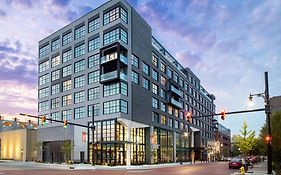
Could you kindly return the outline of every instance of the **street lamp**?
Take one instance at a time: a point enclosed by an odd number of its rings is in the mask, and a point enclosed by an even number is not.
[[[270,118],[270,107],[269,94],[268,77],[268,72],[265,72],[265,92],[263,93],[254,94],[250,94],[249,99],[249,104],[253,104],[253,96],[262,97],[264,98],[265,106],[265,110],[267,125],[267,133],[269,137],[271,137],[271,133]],[[271,138],[268,142],[267,140],[267,174],[272,174],[272,149]]]

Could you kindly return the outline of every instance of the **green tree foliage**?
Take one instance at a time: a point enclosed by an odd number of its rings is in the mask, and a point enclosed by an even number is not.
[[[276,112],[271,115],[271,124],[272,140],[273,158],[273,160],[275,163],[277,167],[275,168],[281,169],[281,135],[281,111],[277,112]]]
[[[240,130],[240,134],[233,136],[234,145],[239,148],[240,148],[240,152],[244,155],[246,155],[252,153],[255,145],[256,145],[257,141],[257,138],[255,136],[255,132],[251,130],[249,132],[247,128],[248,128],[247,123],[244,121],[242,128],[242,130]]]
[[[61,146],[61,150],[64,155],[65,162],[68,163],[70,159],[72,150],[73,150],[73,146],[70,140],[66,140],[66,142],[65,140]]]

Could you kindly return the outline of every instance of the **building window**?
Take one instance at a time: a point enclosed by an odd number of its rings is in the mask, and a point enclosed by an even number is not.
[[[175,109],[174,112],[175,117],[179,117],[179,110],[177,109]]]
[[[115,100],[111,101],[105,102],[103,104],[103,113],[106,114],[119,113],[117,112],[127,113],[127,105],[128,105],[126,101],[122,100]]]
[[[49,109],[49,104],[48,106],[49,102],[48,104],[49,101],[42,101],[44,102],[39,102],[38,105],[38,110],[39,112],[44,111]]]
[[[58,55],[56,56],[51,59],[51,67],[54,67],[60,64],[60,55]]]
[[[143,79],[143,88],[147,89],[148,91],[150,88],[149,84],[150,86],[150,84],[148,79],[144,78]]]
[[[132,71],[132,80],[135,84],[139,84],[139,74],[134,71]]]
[[[166,73],[166,67],[165,63],[161,61],[160,66],[161,71],[164,73]]]
[[[99,37],[89,40],[88,45],[88,50],[89,52],[99,48],[100,46]]]
[[[169,78],[172,78],[172,73],[173,73],[171,68],[168,68],[167,75]]]
[[[49,87],[45,87],[47,88],[39,89],[38,94],[38,98],[41,99],[39,98],[44,98],[49,96]]]
[[[98,18],[91,20],[88,24],[88,32],[90,33],[98,29],[100,25],[99,20],[99,18]]]
[[[64,92],[70,90],[71,90],[71,83],[72,85],[71,80],[67,80],[63,82],[62,85],[63,85],[62,90]]]
[[[152,64],[157,67],[158,67],[158,59],[156,55],[152,54]]]
[[[81,76],[74,78],[74,88],[76,88],[81,87],[85,85],[85,78],[83,74],[82,76]]]
[[[90,56],[88,59],[88,68],[92,68],[93,67],[98,66],[100,61],[99,62],[100,59],[99,54],[97,54]]]
[[[72,59],[71,56],[72,58],[71,54],[71,50],[67,50],[69,51],[64,52],[62,58],[62,63],[66,62]]]
[[[165,90],[161,88],[160,92],[160,96],[165,99],[166,99],[166,91]]]
[[[120,90],[119,89],[119,82],[115,83],[113,83],[105,85],[104,86],[104,93],[103,91],[104,97],[105,97],[114,95],[119,94]]]
[[[168,106],[168,114],[173,115],[173,107],[169,105]]]
[[[58,112],[53,112],[55,113],[51,113],[51,118],[55,120],[61,120],[60,115],[60,113]]]
[[[72,33],[70,32],[68,33],[64,35],[63,34],[63,39],[62,44],[63,46],[69,44],[72,40]]]
[[[74,54],[75,58],[81,56],[85,54],[85,44],[82,44],[80,45],[76,47],[75,47],[74,51],[75,53]]]
[[[49,74],[46,74],[39,77],[39,84],[40,86],[45,84],[49,82],[50,81],[49,76]]]
[[[157,95],[158,95],[158,86],[156,84],[152,83],[152,92]]]
[[[121,7],[120,6],[121,12],[121,19],[126,23],[128,23],[128,15],[127,11],[126,11]]]
[[[174,122],[174,126],[177,130],[179,127],[179,123],[176,119]]]
[[[143,61],[143,72],[148,75],[149,75],[149,66],[145,63]]]
[[[80,27],[76,29],[75,30],[75,40],[76,40],[84,36],[85,34],[85,25],[84,25]]]
[[[173,127],[173,119],[171,118],[169,118],[169,127]]]
[[[128,33],[124,30],[121,28],[120,27],[121,36],[120,37],[121,41],[122,41],[127,44],[128,42]]]
[[[85,101],[85,92],[84,91],[80,91],[75,93],[74,94],[74,101],[75,105],[76,103],[80,103]]]
[[[84,59],[77,62],[74,63],[74,73],[77,73],[85,70],[85,60]]]
[[[62,68],[62,77],[67,77],[65,76],[71,75],[72,71],[72,65],[69,65]]]
[[[113,9],[110,11],[104,14],[104,25],[108,24],[120,18],[126,23],[128,22],[128,15],[126,11],[121,7],[115,7],[117,8]]]
[[[44,62],[40,64],[39,65],[39,73],[43,72],[49,69],[49,60],[48,60]]]
[[[128,112],[128,102],[124,100],[120,100],[121,104],[120,108],[120,112],[123,113],[127,114]]]
[[[62,104],[63,108],[65,106],[71,105],[71,103],[72,97],[71,99],[71,94],[67,94],[69,95],[62,96]]]
[[[83,105],[82,107],[74,108],[74,119],[78,119],[86,117],[85,116],[85,109]]]
[[[92,84],[98,82],[99,80],[99,70],[93,72],[90,72],[88,75],[88,84]]]
[[[163,115],[161,115],[161,124],[166,125],[167,125],[167,117]]]
[[[105,45],[118,41],[120,39],[125,43],[127,44],[127,32],[120,28],[117,28],[104,34],[104,45]]]
[[[128,87],[127,83],[121,82],[121,94],[127,96],[128,94]]]
[[[158,72],[156,70],[152,69],[152,78],[156,81],[158,81]]]
[[[103,20],[104,25],[105,25],[114,21],[118,19],[120,15],[119,11],[119,7],[116,7],[116,8],[104,14],[104,19],[103,17],[104,21]]]
[[[51,109],[54,109],[59,107],[59,98],[53,98],[55,99],[51,99]]]
[[[59,79],[60,77],[60,69],[56,70],[51,73],[51,81],[54,81]]]
[[[98,104],[90,105],[88,107],[88,117],[92,117],[92,115],[97,116],[101,115],[100,114],[99,104],[97,103]],[[93,112],[94,109],[94,114]]]
[[[88,101],[94,100],[99,98],[99,87],[95,87],[95,88],[88,89]]]
[[[60,93],[60,84],[58,83],[59,84],[52,85],[51,88],[51,95],[54,95]]]
[[[49,54],[49,44],[39,49],[39,58],[43,57]]]
[[[161,76],[160,80],[162,85],[165,86],[166,86],[166,78],[165,77],[161,75]]]
[[[54,41],[50,44],[52,45],[51,48],[52,46],[52,51],[54,51],[58,49],[59,49],[60,45],[60,39],[58,39]]]
[[[159,123],[159,114],[155,112],[152,112],[152,121]]]
[[[152,107],[156,108],[157,110],[159,108],[158,99],[157,99],[153,97],[152,100]]]
[[[161,110],[164,112],[166,112],[166,104],[163,102],[161,102]]]
[[[139,68],[139,58],[138,58],[134,55],[132,55],[132,65],[137,68]]]
[[[174,72],[173,79],[177,84],[178,82],[178,74]]]
[[[71,120],[72,113],[71,109],[67,110],[62,111],[62,119],[65,120]]]

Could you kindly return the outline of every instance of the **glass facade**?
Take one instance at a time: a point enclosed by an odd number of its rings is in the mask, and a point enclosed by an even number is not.
[[[145,151],[145,132],[144,128],[130,129],[130,139],[127,138],[128,129],[114,119],[115,120],[98,121],[94,124],[96,129],[94,132],[94,148],[95,154],[94,158],[95,164],[100,165],[126,165],[126,150],[130,147],[131,152],[130,156],[131,164],[144,164],[146,156]],[[89,134],[89,157],[90,163],[92,160],[92,138]]]

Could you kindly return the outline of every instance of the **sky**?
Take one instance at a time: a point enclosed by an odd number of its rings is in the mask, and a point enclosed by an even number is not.
[[[263,99],[258,97],[254,98],[255,105],[250,108],[248,104],[248,97],[250,93],[264,93],[264,72],[268,71],[269,75],[270,97],[281,95],[281,31],[281,0],[246,0],[242,1],[206,0],[127,0],[147,22],[152,28],[152,33],[163,46],[185,67],[189,67],[199,78],[203,87],[210,93],[216,96],[215,104],[219,113],[223,107],[227,112],[231,111],[262,108],[264,104]],[[20,113],[37,114],[37,89],[38,41],[106,2],[105,0],[0,0],[0,7],[0,115],[14,117]],[[235,115],[227,115],[225,121],[218,121],[232,130],[232,134],[237,134],[241,128],[244,120],[248,123],[248,128],[258,132],[265,122],[265,112],[258,112]]]

